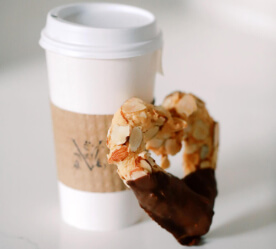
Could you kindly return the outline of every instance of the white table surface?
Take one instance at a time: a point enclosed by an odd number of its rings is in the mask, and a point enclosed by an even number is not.
[[[182,23],[185,32],[177,39],[169,39],[170,32],[177,32],[168,22],[164,27],[166,45],[164,51],[164,77],[157,76],[156,99],[159,104],[167,93],[176,90],[192,91],[205,100],[211,113],[221,124],[221,144],[217,174],[219,193],[215,207],[215,214],[211,230],[204,238],[204,242],[199,248],[225,249],[240,248],[276,248],[276,101],[275,38],[246,33],[229,26],[218,26],[209,24],[203,27],[196,23]],[[97,232],[83,231],[69,226],[62,222],[59,211],[56,174],[48,92],[46,67],[43,56],[0,68],[0,249],[26,249],[121,248],[160,248],[182,248],[171,235],[145,216],[144,220],[133,226],[119,231],[107,232]],[[181,175],[181,156],[177,155],[173,160],[172,172]]]

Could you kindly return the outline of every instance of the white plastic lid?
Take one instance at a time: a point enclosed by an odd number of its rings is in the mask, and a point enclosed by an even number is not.
[[[83,58],[110,59],[126,58],[139,56],[148,53],[152,52],[162,47],[162,33],[157,27],[155,15],[145,10],[136,7],[119,4],[107,3],[78,3],[57,7],[49,12],[47,18],[46,26],[41,33],[40,45],[47,50],[65,55]]]

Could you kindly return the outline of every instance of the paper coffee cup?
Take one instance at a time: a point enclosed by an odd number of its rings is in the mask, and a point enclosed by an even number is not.
[[[114,113],[126,99],[135,96],[149,102],[153,101],[154,82],[156,73],[161,70],[161,58],[162,36],[157,26],[155,18],[151,13],[142,9],[125,5],[104,3],[84,3],[62,6],[51,10],[48,15],[46,25],[41,34],[40,44],[46,51],[50,94],[55,142],[60,199],[62,216],[65,222],[79,228],[93,230],[109,230],[122,228],[131,225],[139,220],[142,212],[132,192],[128,190],[118,176],[114,165],[108,165],[107,160],[106,135]]]

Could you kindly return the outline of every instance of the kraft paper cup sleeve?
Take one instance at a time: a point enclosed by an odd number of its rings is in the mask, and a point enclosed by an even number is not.
[[[108,150],[106,146],[106,137],[113,115],[93,115],[81,114],[63,110],[52,104],[51,104],[53,123],[57,165],[58,171],[58,178],[60,182],[74,189],[92,192],[113,192],[125,190],[126,187],[118,176],[116,166],[108,164],[107,159]]]

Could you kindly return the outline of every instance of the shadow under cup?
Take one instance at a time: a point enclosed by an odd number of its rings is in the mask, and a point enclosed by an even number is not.
[[[40,44],[46,51],[51,105],[55,143],[61,210],[63,219],[66,223],[82,229],[97,230],[110,230],[122,228],[131,225],[140,219],[142,212],[135,197],[131,191],[127,189],[117,174],[116,166],[107,164],[107,157],[106,136],[114,113],[126,99],[135,96],[152,103],[155,77],[161,66],[161,53],[162,41],[161,34],[156,25],[156,20],[152,14],[139,8],[116,4],[108,4],[88,3],[86,4],[76,4],[59,7],[49,12],[45,29],[42,31]],[[122,19],[101,24],[100,20],[105,20],[106,12],[113,13],[109,18]],[[109,26],[115,24],[126,23],[129,18],[131,27],[113,28]],[[100,19],[93,22],[89,21],[89,16]],[[136,18],[130,18],[133,14]]]

